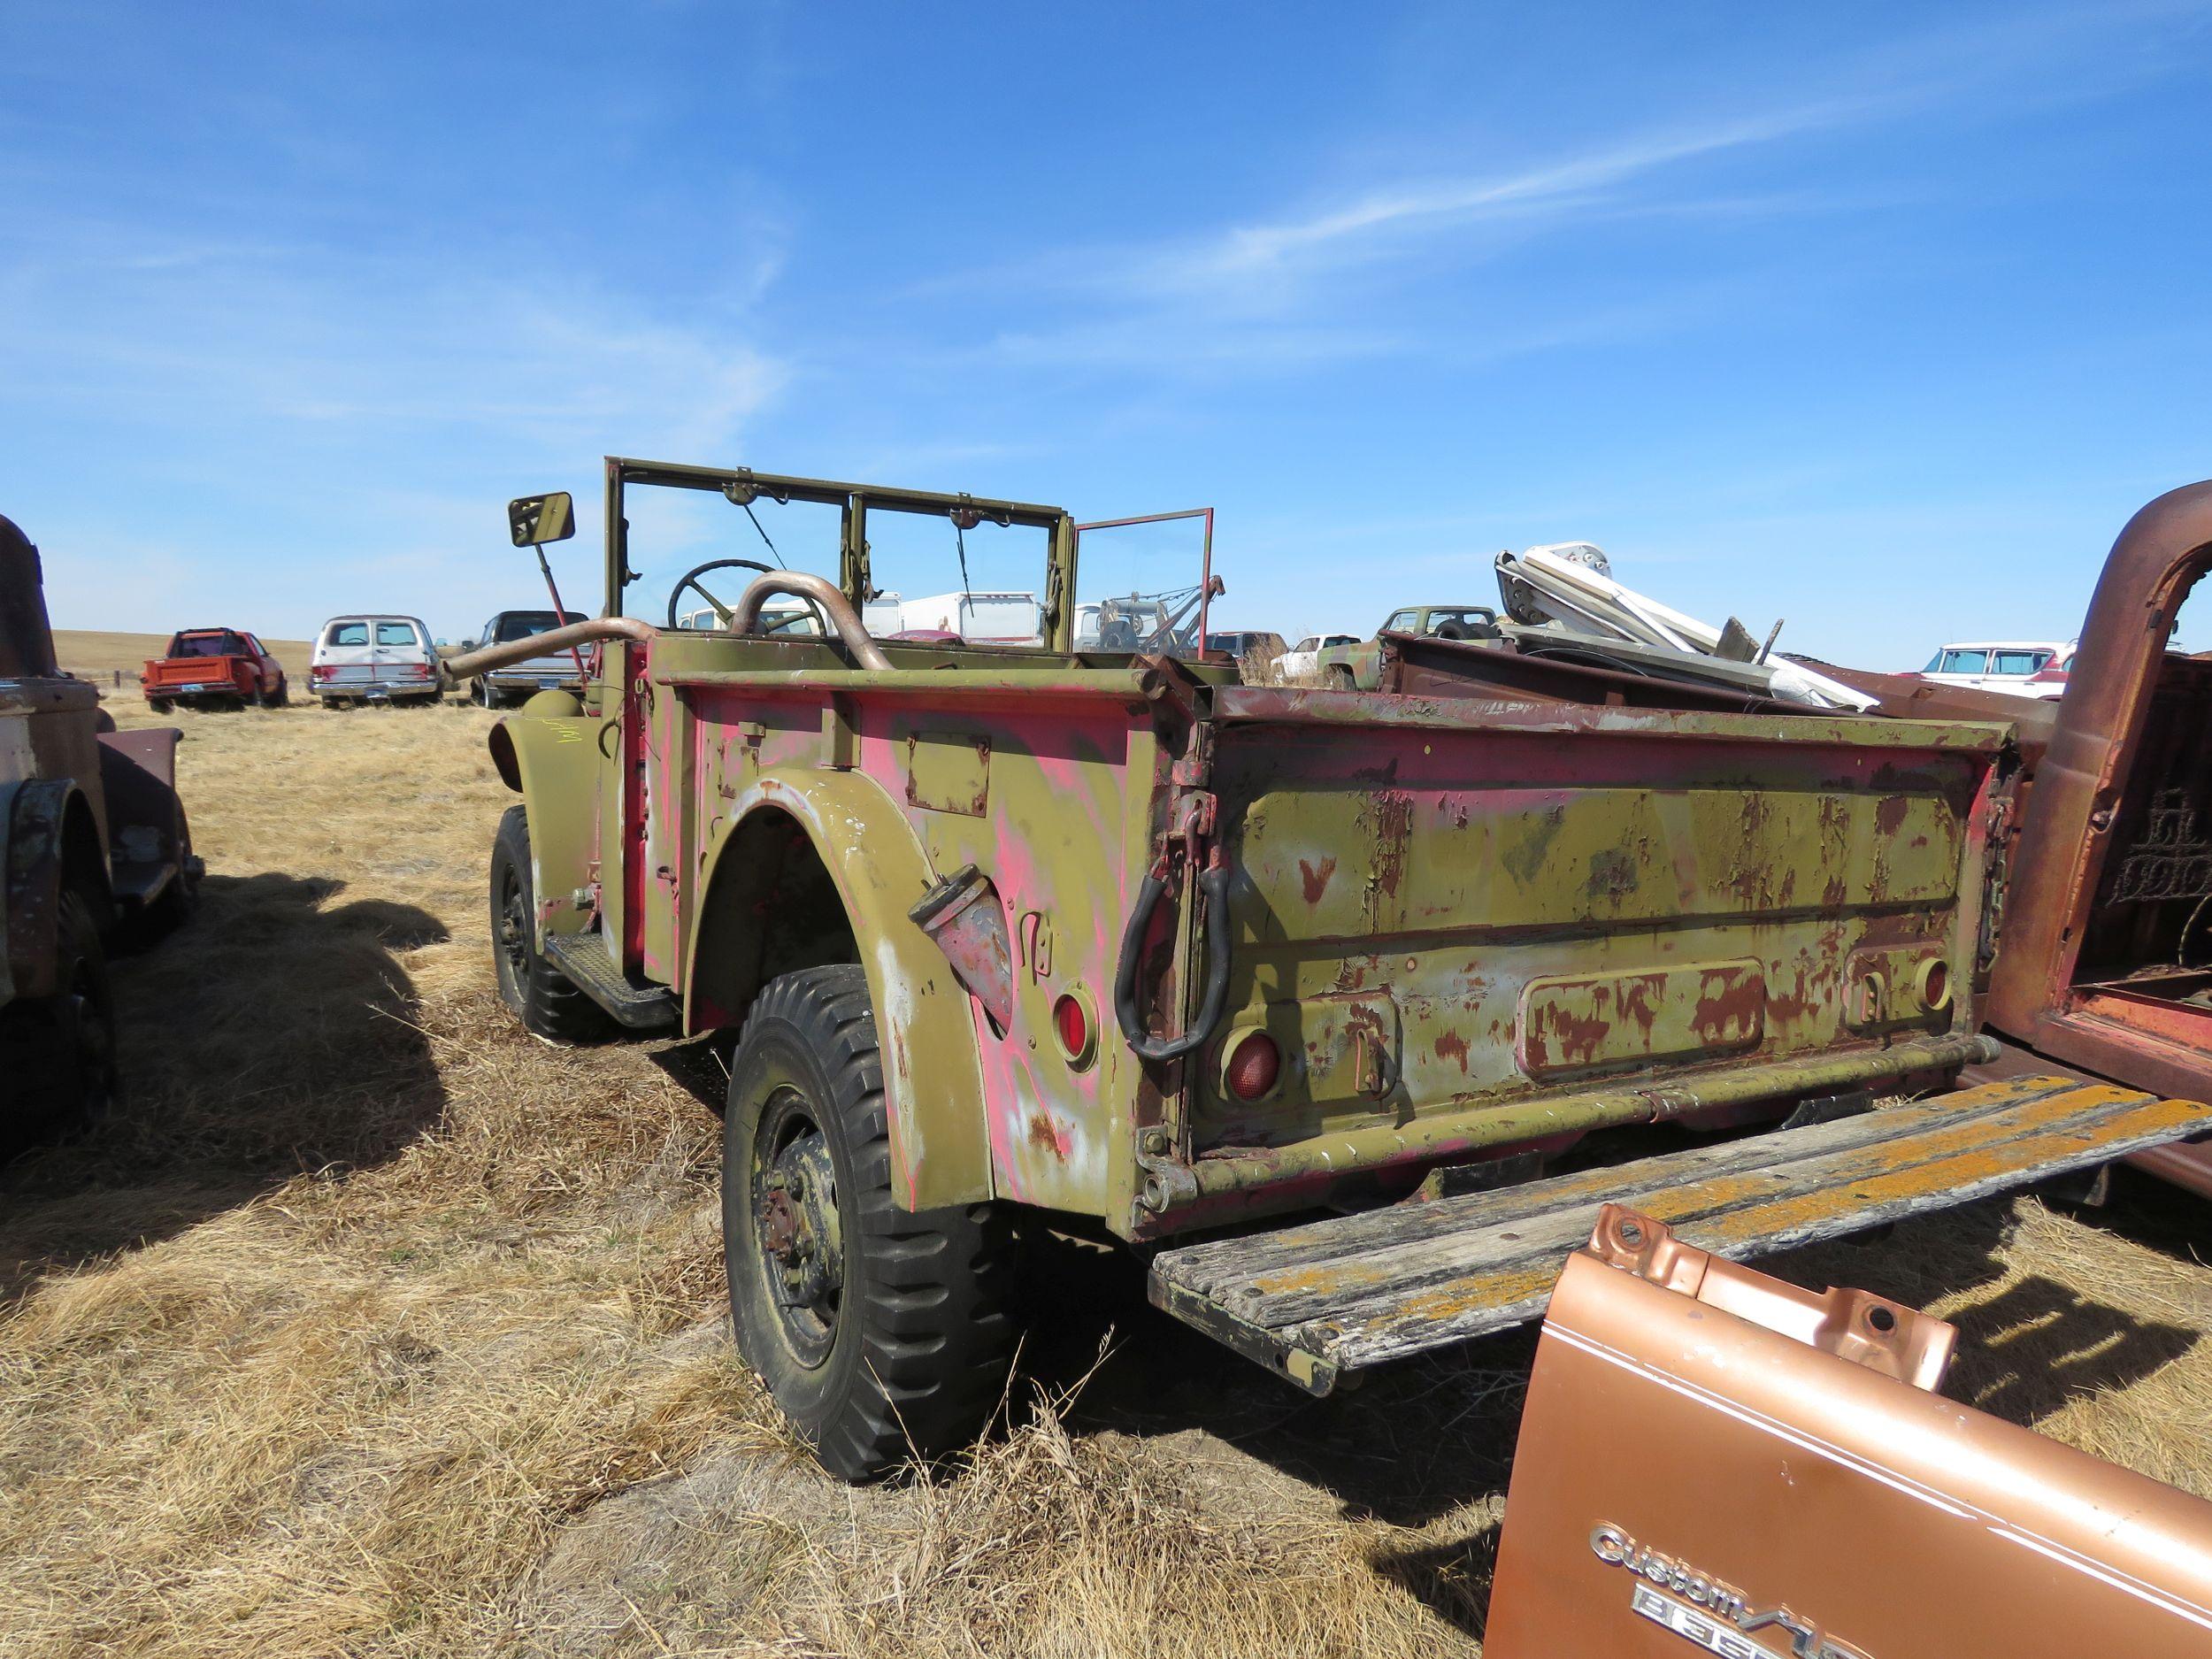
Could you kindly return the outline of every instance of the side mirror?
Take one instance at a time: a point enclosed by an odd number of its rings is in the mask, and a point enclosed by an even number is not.
[[[508,509],[511,541],[517,547],[549,543],[571,538],[575,531],[572,495],[567,492],[557,492],[511,500]]]

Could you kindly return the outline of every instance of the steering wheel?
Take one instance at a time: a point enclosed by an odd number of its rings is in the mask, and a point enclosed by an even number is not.
[[[720,601],[698,580],[707,574],[722,569],[741,568],[766,574],[776,573],[773,567],[751,559],[733,557],[710,561],[694,567],[679,579],[670,593],[667,610],[667,626],[672,630],[680,628],[679,603],[687,588],[705,598],[720,620],[726,622],[733,609]],[[829,622],[811,599],[798,595],[813,614],[820,634],[826,637],[832,632]]]

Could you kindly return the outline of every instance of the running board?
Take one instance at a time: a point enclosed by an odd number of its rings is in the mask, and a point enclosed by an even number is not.
[[[1330,1393],[1341,1375],[1538,1318],[1564,1260],[1589,1238],[1602,1205],[1617,1202],[1670,1225],[1685,1242],[1729,1259],[1745,1259],[1919,1215],[2212,1132],[2212,1106],[2040,1075],[1997,1083],[1915,1103],[1506,1187],[1425,1201],[1164,1251],[1151,1263],[1151,1302],[1318,1395]]]
[[[604,937],[596,931],[545,935],[543,952],[562,974],[625,1028],[639,1031],[671,1030],[677,1025],[680,1010],[677,997],[667,987],[634,980],[619,970],[606,950]]]

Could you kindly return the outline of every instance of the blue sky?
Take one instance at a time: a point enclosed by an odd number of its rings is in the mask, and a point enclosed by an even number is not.
[[[2212,19],[2202,7],[868,6],[134,6],[12,0],[0,11],[0,507],[43,546],[58,626],[160,628],[219,619],[294,637],[342,609],[413,611],[454,638],[538,586],[502,534],[509,495],[568,487],[595,526],[599,456],[611,451],[1058,501],[1086,518],[1214,504],[1223,625],[1366,630],[1401,601],[1489,599],[1497,549],[1578,538],[1607,546],[1620,578],[1709,618],[1788,619],[1783,644],[1877,666],[1916,665],[1947,637],[2070,635],[2103,553],[2129,512],[2162,490],[2211,473]],[[669,562],[759,552],[749,526],[718,507],[679,528]],[[598,598],[589,529],[559,560],[572,598]]]

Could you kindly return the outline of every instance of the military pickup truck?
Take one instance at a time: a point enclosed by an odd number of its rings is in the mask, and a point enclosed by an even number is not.
[[[1399,634],[1454,641],[1496,641],[1502,638],[1495,611],[1489,607],[1471,605],[1418,605],[1394,611],[1368,640],[1325,649],[1317,653],[1316,666],[1326,687],[1340,690],[1373,690],[1379,686],[1384,634]]]
[[[1141,1249],[1155,1302],[1314,1394],[1371,1366],[1530,1319],[1604,1203],[1629,1204],[1716,1254],[1738,1257],[1893,1220],[2201,1133],[2207,1107],[2057,1080],[1945,1093],[1961,1068],[1994,1050],[1974,1029],[2003,726],[1769,710],[1622,674],[1572,697],[1496,686],[1440,695],[1467,659],[1523,659],[1429,639],[1431,690],[1394,695],[1239,685],[1229,665],[1075,648],[1082,537],[1058,507],[619,458],[606,463],[606,605],[600,618],[445,664],[456,681],[522,653],[596,641],[599,668],[580,695],[547,690],[493,729],[491,759],[518,795],[492,841],[489,897],[499,990],[529,1031],[559,1041],[629,1033],[732,1036],[722,1208],[740,1348],[827,1467],[856,1479],[965,1442],[999,1400],[1017,1335],[1008,1275],[1024,1218]],[[876,641],[861,621],[881,550],[907,545],[919,527],[946,538],[1025,533],[1041,561],[1041,648]],[[672,572],[671,549],[695,546],[701,497],[778,520],[780,557],[834,563],[837,578],[769,569],[716,611],[722,628],[678,631],[624,613],[639,581],[677,595],[731,560]],[[572,503],[558,495],[510,505],[515,542],[566,531]],[[816,607],[819,634],[759,632],[778,595]],[[1540,679],[1595,672],[1532,661]]]
[[[171,924],[188,911],[200,868],[172,780],[179,733],[172,727],[117,733],[91,685],[61,672],[56,664],[36,550],[14,524],[0,517],[0,1149],[12,1149],[30,1134],[60,1122],[98,1114],[117,1091],[114,1018],[103,939],[123,923]]]

